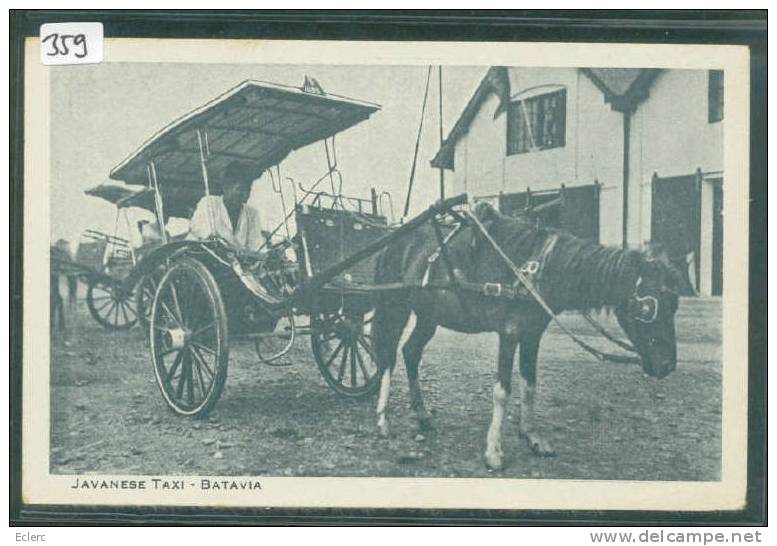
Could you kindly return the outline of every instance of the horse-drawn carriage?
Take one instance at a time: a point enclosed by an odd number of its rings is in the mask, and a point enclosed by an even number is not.
[[[150,194],[157,217],[164,220],[169,207],[190,208],[202,197],[220,195],[226,166],[237,160],[252,170],[251,179],[267,178],[280,198],[283,220],[256,253],[249,257],[222,239],[168,241],[144,257],[132,272],[137,279],[153,279],[154,295],[147,303],[149,345],[157,382],[168,407],[181,415],[202,416],[212,409],[222,392],[226,378],[231,343],[239,338],[253,341],[260,361],[277,364],[301,334],[309,334],[314,358],[327,384],[344,397],[362,397],[375,391],[380,382],[370,335],[372,304],[370,293],[376,253],[396,237],[427,220],[432,210],[398,228],[391,227],[376,191],[367,199],[342,196],[342,177],[336,163],[335,135],[367,119],[379,109],[377,105],[336,96],[249,80],[160,131],[110,173],[110,177]],[[294,150],[323,141],[328,170],[307,189],[281,176],[280,163]],[[286,210],[286,196],[292,191],[295,205]],[[465,200],[460,197],[442,205],[447,208]],[[319,186],[328,184],[330,192],[318,191]]]
[[[122,330],[131,328],[139,321],[144,325],[154,285],[153,275],[149,276],[145,268],[138,267],[144,257],[167,240],[167,232],[158,226],[166,225],[144,221],[135,223],[130,220],[129,209],[136,208],[154,212],[154,194],[146,189],[117,184],[105,183],[85,190],[85,194],[108,202],[116,206],[114,229],[111,233],[89,228],[81,235],[74,258],[64,251],[52,252],[52,270],[56,275],[75,276],[87,285],[86,302],[91,315],[103,327],[110,330]],[[169,201],[177,204],[166,211],[165,220],[173,217],[188,218],[191,214],[190,202],[196,197],[177,191],[172,191],[168,193]],[[144,224],[152,228],[149,235],[141,228]]]

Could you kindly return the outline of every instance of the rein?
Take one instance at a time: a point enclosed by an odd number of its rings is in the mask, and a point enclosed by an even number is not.
[[[641,364],[641,359],[635,356],[611,354],[596,349],[582,340],[562,324],[556,315],[530,280],[521,270],[505,253],[476,216],[470,211],[464,213],[470,218],[501,258],[509,267],[512,273],[550,317],[553,322],[569,337],[579,346],[598,360],[602,362],[610,362],[628,364]],[[596,329],[608,340],[629,351],[635,352],[633,347],[628,344],[614,338],[602,327],[586,314],[584,314],[588,321],[595,325]]]

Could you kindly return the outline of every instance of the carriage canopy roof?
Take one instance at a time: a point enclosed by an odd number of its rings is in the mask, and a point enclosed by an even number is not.
[[[103,199],[121,208],[137,207],[155,214],[155,205],[154,190],[147,188],[139,188],[122,184],[106,183],[85,190],[85,194]],[[189,219],[197,204],[204,194],[203,188],[176,187],[160,187],[165,216]]]
[[[109,183],[106,184],[101,184],[83,191],[85,194],[102,199],[118,206],[126,199],[144,190],[138,188],[128,187],[124,185]]]
[[[203,145],[207,152],[209,181],[212,193],[220,193],[220,182],[227,165],[236,160],[247,163],[258,177],[263,170],[280,162],[292,151],[334,135],[365,120],[381,107],[374,104],[318,92],[309,92],[300,88],[255,81],[246,81],[159,131],[110,173],[110,178],[132,184],[149,184],[148,166],[153,161],[160,187],[171,186],[198,188],[203,186],[197,130],[202,130]]]

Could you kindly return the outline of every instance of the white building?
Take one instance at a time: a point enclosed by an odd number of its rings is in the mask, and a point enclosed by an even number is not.
[[[547,223],[599,241],[603,244],[642,248],[648,243],[664,248],[673,260],[690,262],[689,278],[701,294],[720,294],[722,282],[723,87],[723,72],[692,70],[539,68],[491,67],[431,163],[452,172],[445,177],[448,195],[465,191],[473,196],[495,200],[505,212],[514,212],[531,203]]]

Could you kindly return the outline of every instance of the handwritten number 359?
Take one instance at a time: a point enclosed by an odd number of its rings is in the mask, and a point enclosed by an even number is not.
[[[82,58],[87,56],[87,46],[85,34],[69,35],[60,35],[57,33],[53,33],[42,39],[42,43],[50,42],[50,49],[46,54],[47,56],[68,55],[70,51],[68,44],[69,40],[73,49],[73,54],[78,58]],[[75,50],[80,47],[81,53]]]

